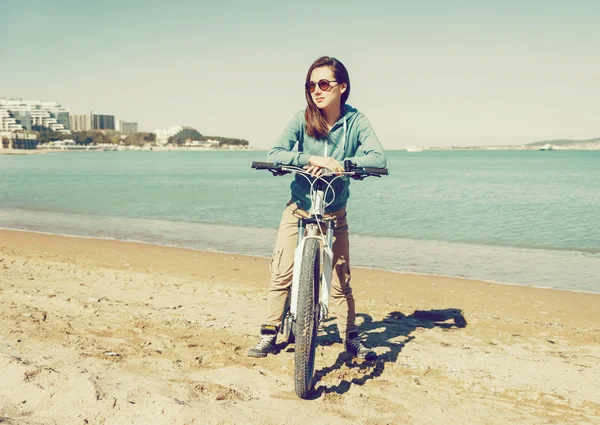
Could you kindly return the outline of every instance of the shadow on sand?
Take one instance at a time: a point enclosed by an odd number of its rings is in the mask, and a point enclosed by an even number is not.
[[[366,347],[388,347],[388,351],[372,361],[358,361],[345,352],[340,353],[335,363],[331,366],[316,371],[313,383],[314,389],[311,399],[315,399],[325,394],[334,392],[340,394],[346,393],[352,385],[363,385],[370,380],[381,376],[388,364],[395,364],[403,347],[416,337],[410,334],[418,328],[430,329],[435,328],[449,329],[466,327],[467,323],[460,309],[445,309],[441,310],[415,310],[409,317],[398,311],[391,312],[381,321],[374,322],[371,316],[364,314],[357,314],[357,317],[361,317],[365,320],[358,328],[359,332],[366,336],[365,343]],[[319,384],[323,377],[334,371],[341,369],[343,365],[350,369],[355,369],[366,372],[359,378],[354,378],[350,380],[342,380],[339,384],[329,387]],[[319,345],[331,345],[336,342],[341,342],[336,326],[328,319],[319,337]]]

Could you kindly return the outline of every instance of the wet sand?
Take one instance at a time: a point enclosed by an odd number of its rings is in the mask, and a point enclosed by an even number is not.
[[[269,259],[130,243],[0,230],[0,365],[3,383],[0,387],[0,423],[13,424],[356,424],[600,424],[600,295],[505,285],[436,276],[409,275],[354,267],[352,276],[361,332],[368,345],[376,349],[380,359],[373,362],[354,360],[345,355],[333,320],[326,321],[317,350],[315,394],[312,400],[299,400],[292,389],[293,347],[280,345],[280,352],[263,359],[248,358],[245,353],[253,345],[264,314]]]
[[[45,152],[41,150],[33,149],[0,149],[0,155],[26,155],[39,154],[43,154],[47,152]]]

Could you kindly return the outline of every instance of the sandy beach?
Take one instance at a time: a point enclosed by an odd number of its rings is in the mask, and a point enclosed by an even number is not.
[[[379,353],[377,362],[355,361],[344,354],[333,320],[326,321],[317,351],[315,395],[312,400],[299,400],[292,389],[293,347],[280,345],[280,352],[263,359],[248,358],[245,353],[254,343],[264,313],[269,259],[130,243],[0,230],[0,371],[0,424],[237,424],[600,424],[600,295],[505,285],[436,276],[409,275],[354,267],[352,279],[361,332],[367,344]]]
[[[27,155],[40,154],[44,154],[45,152],[40,150],[34,149],[0,149],[0,155]]]

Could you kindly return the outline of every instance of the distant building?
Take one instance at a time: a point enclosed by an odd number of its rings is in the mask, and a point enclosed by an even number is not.
[[[136,122],[126,122],[120,121],[120,125],[121,129],[120,131],[126,134],[130,134],[137,133],[138,131],[138,123]]]
[[[117,118],[115,118],[115,130],[121,132],[125,134],[130,134],[137,133],[138,131],[138,123],[134,122],[126,122]]]
[[[115,130],[115,117],[112,115],[101,115],[90,113],[89,114],[75,115],[71,115],[70,123],[71,125],[71,130],[76,131],[99,130]]]
[[[0,98],[0,131],[5,131],[32,130],[37,131],[45,129],[60,132],[68,132],[70,125],[70,110],[55,102],[34,101],[10,98]]]
[[[22,130],[13,132],[11,131],[0,131],[0,149],[9,149],[13,148],[20,149],[36,149],[38,142],[36,133],[27,133]]]
[[[71,130],[76,131],[86,131],[92,129],[92,114],[72,115],[70,117],[70,124]]]
[[[156,138],[156,143],[160,145],[166,145],[168,142],[169,137],[175,136],[176,135],[183,130],[183,126],[172,126],[165,130],[163,130],[159,129],[155,130]]]
[[[115,120],[114,116],[110,115],[100,115],[92,114],[92,125],[93,129],[102,130],[115,130]]]
[[[23,126],[17,122],[16,117],[12,116],[11,112],[5,109],[0,109],[0,132],[12,132],[14,131],[23,130]]]

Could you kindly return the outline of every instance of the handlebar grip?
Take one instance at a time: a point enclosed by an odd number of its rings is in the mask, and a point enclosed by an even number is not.
[[[363,169],[366,174],[372,174],[385,175],[389,175],[389,172],[387,168],[374,168],[364,167]]]
[[[276,165],[275,163],[262,162],[258,162],[254,161],[251,163],[251,167],[257,169],[257,170],[264,169],[271,169],[277,166]]]

